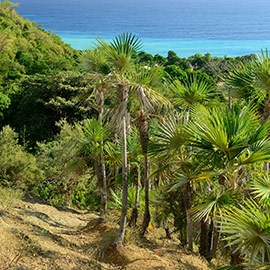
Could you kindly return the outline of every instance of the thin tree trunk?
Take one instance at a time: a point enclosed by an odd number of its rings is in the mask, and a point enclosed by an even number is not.
[[[209,219],[202,219],[201,221],[200,244],[199,251],[200,255],[204,257],[207,261],[208,260],[210,255],[209,252],[210,248],[209,247]]]
[[[118,244],[122,244],[122,243],[124,239],[126,226],[127,212],[127,201],[128,189],[127,168],[127,155],[126,134],[126,118],[127,117],[123,116],[122,121],[123,126],[122,127],[122,207],[120,223],[119,231],[114,243],[118,245]]]
[[[142,225],[142,228],[141,235],[145,235],[144,234],[146,230],[149,225],[151,217],[150,215],[149,204],[149,199],[150,181],[148,175],[148,158],[146,152],[144,155],[144,182],[145,200],[145,204],[144,217]]]
[[[213,236],[212,247],[211,246],[210,256],[211,260],[216,254],[216,253],[218,246],[218,242],[219,244],[221,234],[219,230],[213,225],[213,234],[214,232]]]
[[[131,217],[129,223],[129,225],[130,227],[138,225],[137,224],[138,212],[139,204],[140,186],[140,175],[138,166],[136,166],[136,170],[137,178],[136,178],[137,180],[135,185],[136,189],[136,192],[134,205],[132,211]]]
[[[193,231],[191,218],[190,209],[187,209],[186,211],[187,227],[187,235],[188,249],[191,251],[193,251]]]
[[[141,146],[143,155],[143,165],[144,163],[143,170],[144,170],[143,177],[144,188],[145,198],[145,202],[144,215],[141,232],[142,237],[145,233],[149,225],[151,217],[150,215],[149,202],[149,198],[150,182],[148,174],[148,158],[147,154],[148,150],[148,144],[149,140],[148,131],[148,114],[143,111],[145,110],[141,109],[138,115],[136,122],[137,127],[139,131],[140,139]]]
[[[100,189],[101,197],[101,214],[106,214],[107,210],[107,183],[106,168],[104,158],[103,139],[101,142],[100,167],[101,171],[101,176],[102,188]],[[98,120],[101,125],[103,125],[104,105],[104,94],[101,90],[98,95],[97,100],[99,106],[98,113],[99,111]]]
[[[187,246],[190,251],[193,251],[193,230],[191,216],[190,210],[191,208],[191,188],[190,183],[188,183],[182,186],[182,195],[185,209],[186,215],[186,221],[187,239]]]
[[[105,180],[105,185],[104,182],[104,176],[103,165],[100,159],[100,157],[97,157],[95,160],[94,167],[95,165],[95,170],[98,183],[98,185],[100,193],[100,211],[101,215],[105,214],[107,209],[107,202],[106,183],[106,177]]]

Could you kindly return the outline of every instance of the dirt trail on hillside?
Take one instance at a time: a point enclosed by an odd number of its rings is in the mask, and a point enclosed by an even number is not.
[[[175,270],[180,269],[189,270],[205,270],[209,269],[204,261],[195,255],[187,253],[180,249],[178,245],[172,241],[153,241],[149,240],[144,242],[133,244],[126,244],[117,251],[117,255],[108,251],[108,248],[115,238],[118,228],[117,224],[101,218],[97,214],[84,211],[79,211],[71,209],[58,209],[54,207],[33,199],[29,199],[20,203],[11,209],[0,208],[0,269],[35,270],[54,270],[58,269],[69,270],[99,269],[103,270],[110,269],[149,270]]]

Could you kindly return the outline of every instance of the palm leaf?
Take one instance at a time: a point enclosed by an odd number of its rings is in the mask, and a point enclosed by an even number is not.
[[[238,164],[244,165],[246,164],[250,164],[258,162],[266,162],[270,160],[270,141],[268,138],[264,138],[266,139],[263,139],[254,143],[245,149],[238,159]]]
[[[114,38],[110,44],[118,54],[122,54],[128,56],[129,56],[135,53],[137,54],[141,49],[142,47],[142,43],[140,39],[135,35],[131,33],[122,33]]]
[[[224,239],[228,241],[229,246],[237,245],[239,250],[244,254],[248,255],[251,263],[261,254],[263,258],[266,254],[270,255],[270,214],[268,210],[265,210],[261,207],[253,200],[249,200],[240,208],[232,207],[230,210],[226,210],[224,215],[220,217],[223,221],[220,223],[223,233],[229,235]]]
[[[231,189],[224,191],[220,192],[216,194],[212,192],[209,194],[205,200],[205,202],[194,207],[191,212],[193,219],[196,221],[204,219],[206,220],[207,219],[211,216],[216,217],[217,215],[222,216],[222,214],[226,209],[232,207],[230,206],[235,205],[238,203],[239,199],[239,195],[235,190]]]
[[[178,81],[180,80],[175,80],[170,86],[171,91],[175,94],[176,100],[175,98],[176,104],[187,106],[188,108],[198,103],[202,104],[208,101],[212,96],[213,98],[214,91],[215,89],[214,84],[205,79],[205,77],[201,76],[197,73],[191,72],[193,73],[188,73],[188,75],[186,81],[182,82]]]
[[[252,179],[251,188],[252,192],[255,196],[255,198],[259,198],[261,203],[268,203],[266,204],[270,205],[270,177],[268,173],[266,174],[261,175],[257,175]]]
[[[187,139],[183,125],[183,121],[180,115],[175,114],[170,116],[166,117],[162,123],[158,123],[156,120],[151,123],[150,129],[152,136],[149,145],[149,154],[152,156],[157,155],[163,157],[168,160],[170,156],[171,157],[177,153],[182,152],[184,146],[187,141]]]

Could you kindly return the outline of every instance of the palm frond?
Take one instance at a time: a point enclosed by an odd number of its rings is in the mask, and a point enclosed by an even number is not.
[[[164,158],[168,159],[177,153],[181,153],[187,141],[187,139],[184,128],[183,123],[183,118],[179,115],[176,114],[168,116],[161,124],[157,121],[152,121],[150,128],[151,135],[152,134],[149,145],[149,154],[153,156],[154,155],[164,156]]]
[[[257,175],[252,179],[251,186],[252,194],[253,194],[256,196],[254,197],[259,199],[261,203],[265,204],[270,205],[270,177],[268,173],[261,175]]]
[[[108,138],[109,134],[108,130],[105,125],[101,125],[96,119],[86,119],[81,123],[77,123],[76,122],[75,127],[79,135],[76,139],[76,140],[79,144],[82,152],[86,155],[90,154],[90,153],[95,156],[95,155],[99,155],[101,150],[101,146],[106,139]]]
[[[267,161],[269,157],[269,144],[268,139],[264,139],[269,129],[269,123],[265,123],[265,126],[261,125],[255,108],[251,106],[245,106],[244,108],[240,109],[234,106],[230,112],[227,108],[219,108],[207,109],[201,106],[192,111],[192,119],[187,128],[188,134],[190,134],[192,145],[201,149],[206,153],[208,153],[212,158],[221,159],[227,164],[231,163],[231,164],[235,163],[235,158],[240,165],[263,161]]]
[[[268,210],[265,210],[253,200],[249,200],[240,208],[234,207],[229,210],[226,210],[224,215],[221,217],[222,221],[220,224],[223,232],[228,235],[225,239],[228,243],[229,246],[237,245],[239,250],[244,254],[248,255],[251,263],[260,255],[264,258],[267,253],[268,259],[270,254],[270,215]],[[264,264],[263,260],[261,263]]]
[[[238,164],[244,165],[245,164],[250,164],[260,162],[266,162],[270,160],[270,141],[268,138],[264,138],[266,139],[263,139],[254,143],[245,149],[246,150],[242,152],[238,159]]]
[[[181,82],[177,80],[174,81],[170,86],[170,88],[175,95],[176,99],[176,103],[180,104],[179,105],[183,104],[185,106],[190,107],[195,104],[199,103],[202,104],[208,101],[213,96],[215,89],[215,85],[204,78],[206,77],[200,76],[196,73],[192,72],[194,73],[189,73],[185,82]]]
[[[142,47],[142,43],[140,39],[135,35],[131,33],[122,33],[114,38],[110,44],[118,54],[122,54],[126,56],[129,56],[140,51]]]
[[[104,75],[109,73],[109,67],[105,52],[100,48],[102,47],[97,47],[97,48],[90,50],[85,50],[82,56],[82,61],[81,66],[85,71],[92,72],[96,72]]]
[[[214,217],[218,216],[216,215],[222,216],[222,214],[226,209],[231,207],[239,202],[239,195],[235,190],[231,189],[224,191],[220,192],[220,191],[216,194],[212,192],[206,198],[204,203],[198,205],[193,208],[192,207],[191,213],[194,220],[196,221],[204,219],[208,219],[210,216]]]

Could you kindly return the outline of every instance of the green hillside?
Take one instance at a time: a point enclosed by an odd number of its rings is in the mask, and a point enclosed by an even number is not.
[[[42,26],[23,18],[13,9],[18,5],[8,1],[2,1],[0,5],[0,58],[1,64],[0,68],[1,84],[5,83],[8,80],[17,78],[24,74],[31,74],[40,73],[47,74],[54,70],[69,70],[74,69],[78,56],[78,52],[65,43],[57,36],[42,29]]]

